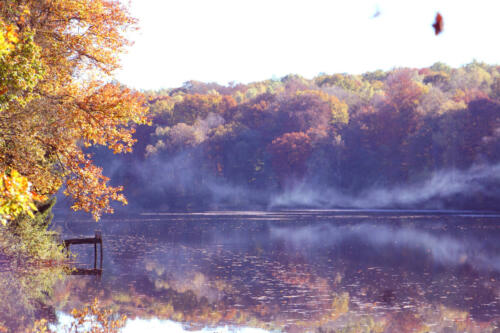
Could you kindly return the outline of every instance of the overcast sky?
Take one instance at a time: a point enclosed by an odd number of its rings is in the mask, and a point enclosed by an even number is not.
[[[176,87],[189,80],[195,80],[225,84],[232,81],[245,83],[280,77],[292,73],[310,78],[319,74],[344,72],[356,74],[379,69],[387,70],[396,67],[425,67],[440,61],[456,67],[476,59],[492,64],[499,64],[500,48],[500,0],[471,1],[449,0],[342,0],[140,0],[131,0],[131,13],[140,20],[140,31],[130,36],[136,43],[122,59],[123,69],[115,75],[122,82],[137,89],[155,89]],[[443,15],[445,31],[436,37],[431,26],[438,11]]]

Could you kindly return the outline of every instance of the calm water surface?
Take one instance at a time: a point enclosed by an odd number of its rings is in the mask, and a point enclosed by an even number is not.
[[[86,275],[68,276],[58,281],[43,300],[29,295],[14,283],[16,276],[11,271],[0,272],[3,285],[0,291],[4,296],[3,321],[17,325],[15,315],[25,310],[27,319],[44,316],[63,323],[70,309],[81,307],[98,296],[102,303],[129,317],[125,332],[179,331],[230,332],[236,331],[335,332],[497,332],[500,321],[500,216],[492,214],[370,211],[290,211],[286,212],[213,212],[184,214],[162,213],[145,213],[128,218],[110,217],[97,224],[90,220],[70,218],[55,218],[55,225],[62,230],[64,238],[92,236],[95,229],[102,229],[104,244],[103,272],[101,276]],[[71,250],[78,255],[76,267],[92,269],[94,262],[93,245],[74,245]],[[15,301],[24,296],[22,304]]]

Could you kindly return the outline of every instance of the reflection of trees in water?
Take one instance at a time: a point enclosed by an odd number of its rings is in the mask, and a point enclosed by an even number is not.
[[[394,276],[399,272],[384,270],[379,267],[362,268],[351,263],[334,262],[339,270],[330,276],[324,276],[326,272],[318,272],[318,265],[312,265],[308,258],[299,254],[290,255],[286,263],[273,261],[269,258],[256,255],[243,255],[219,249],[211,251],[185,247],[184,256],[194,262],[207,261],[203,268],[197,265],[173,266],[164,260],[151,260],[144,262],[144,276],[139,280],[117,279],[121,283],[104,284],[101,291],[97,285],[82,286],[79,279],[77,289],[84,290],[86,295],[102,295],[104,302],[133,318],[148,318],[152,316],[159,318],[185,322],[198,327],[228,325],[240,325],[267,328],[286,327],[300,331],[321,328],[327,331],[343,328],[348,332],[358,332],[360,327],[369,327],[371,331],[404,331],[408,326],[418,331],[432,326],[440,331],[448,327],[457,332],[495,326],[494,321],[478,321],[466,311],[457,309],[443,299],[439,303],[439,296],[450,291],[445,289],[440,293],[436,290],[431,302],[425,290],[426,286],[413,283],[420,278],[410,271],[406,277]],[[444,272],[428,279],[428,284],[439,286],[457,282],[449,279],[449,275]],[[200,251],[206,251],[200,257]],[[72,307],[79,307],[72,302]]]
[[[407,221],[383,218],[372,228],[361,228],[358,219],[342,225],[355,230],[349,237],[337,237],[344,229],[338,228],[327,234],[328,228],[320,228],[293,240],[293,230],[311,224],[306,218],[297,222],[275,223],[228,221],[218,217],[212,219],[205,217],[206,222],[186,221],[164,223],[118,224],[128,230],[122,235],[115,236],[105,248],[110,252],[101,285],[94,285],[83,279],[68,278],[67,292],[75,293],[66,309],[79,308],[97,295],[106,304],[131,317],[170,319],[199,327],[207,326],[236,325],[303,331],[315,330],[357,332],[368,327],[370,331],[404,332],[406,327],[424,331],[431,327],[436,332],[492,331],[500,317],[500,307],[495,301],[500,295],[499,274],[496,270],[482,271],[481,266],[470,264],[471,258],[488,257],[497,248],[489,246],[482,248],[478,256],[461,259],[462,247],[451,259],[459,261],[437,260],[435,249],[424,245],[437,243],[444,250],[443,240],[453,240],[465,246],[465,254],[471,255],[467,248],[474,240],[492,236],[493,230],[467,226],[456,221],[446,227],[426,221],[409,227]],[[378,225],[385,223],[388,241],[369,241]],[[270,226],[289,227],[282,237],[273,237]],[[391,228],[408,230],[394,234]],[[320,235],[319,239],[309,236]]]
[[[1,272],[0,273],[0,293],[2,300],[0,303],[0,327],[4,326],[11,332],[31,331],[35,321],[42,318],[46,319],[50,322],[54,322],[57,320],[55,312],[56,303],[52,300],[54,284],[59,283],[63,276],[63,268],[59,267],[43,268],[30,268],[29,272],[27,268],[11,267]]]

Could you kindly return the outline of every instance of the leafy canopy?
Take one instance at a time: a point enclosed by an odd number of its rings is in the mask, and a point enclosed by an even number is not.
[[[110,202],[114,200],[126,203],[119,187],[110,186],[106,177],[102,175],[102,169],[94,165],[90,155],[84,153],[82,148],[94,145],[106,146],[116,153],[129,152],[133,144],[133,124],[147,124],[147,110],[142,95],[112,82],[112,74],[119,66],[119,55],[130,42],[125,38],[125,32],[134,28],[135,22],[121,2],[110,0],[5,0],[0,7],[0,32],[4,33],[0,40],[0,130],[0,173],[15,170],[32,184],[31,190],[38,195],[52,195],[62,186],[66,187],[64,193],[74,198],[73,208],[91,212],[96,220],[104,213],[112,212]]]

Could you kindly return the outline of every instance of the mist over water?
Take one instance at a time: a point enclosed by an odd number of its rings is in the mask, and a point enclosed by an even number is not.
[[[247,184],[244,178],[236,178],[232,180],[220,176],[200,163],[200,157],[204,152],[199,148],[195,147],[177,152],[170,155],[155,155],[141,160],[124,156],[116,156],[105,163],[104,171],[114,185],[123,185],[129,205],[125,207],[116,205],[117,212],[166,211],[220,210],[231,209],[245,210],[262,209],[273,210],[287,208],[316,208],[320,209],[339,208],[368,209],[451,209],[497,210],[495,204],[500,196],[497,186],[500,182],[500,165],[476,164],[465,170],[452,169],[433,172],[421,177],[419,181],[394,185],[373,185],[356,191],[344,189],[323,183],[318,177],[308,176],[301,180],[292,180],[281,189],[275,184],[268,184],[258,187]],[[66,199],[60,201],[58,208],[69,206]],[[98,160],[107,161],[101,155]],[[217,123],[217,119],[211,121]]]
[[[386,187],[373,187],[362,191],[357,195],[347,194],[332,188],[327,188],[303,182],[271,198],[269,207],[290,207],[303,206],[321,208],[343,207],[350,208],[397,208],[401,207],[410,208],[432,208],[436,209],[443,208],[443,201],[457,195],[472,197],[479,193],[487,193],[495,197],[499,194],[490,184],[500,180],[500,164],[490,166],[486,165],[475,165],[467,170],[443,170],[432,173],[428,179],[417,183]]]
[[[145,161],[137,168],[138,172],[143,172],[141,183],[146,185],[146,191],[142,190],[146,195],[154,193],[151,197],[151,203],[157,203],[160,208],[179,208],[177,207],[172,207],[172,200],[181,200],[187,198],[195,203],[200,203],[202,208],[215,208],[227,206],[250,207],[259,201],[259,193],[251,190],[239,185],[234,185],[229,183],[223,179],[214,177],[200,167],[196,161],[196,150],[182,152],[170,159],[153,158],[152,161]],[[178,206],[182,208],[182,202]]]

